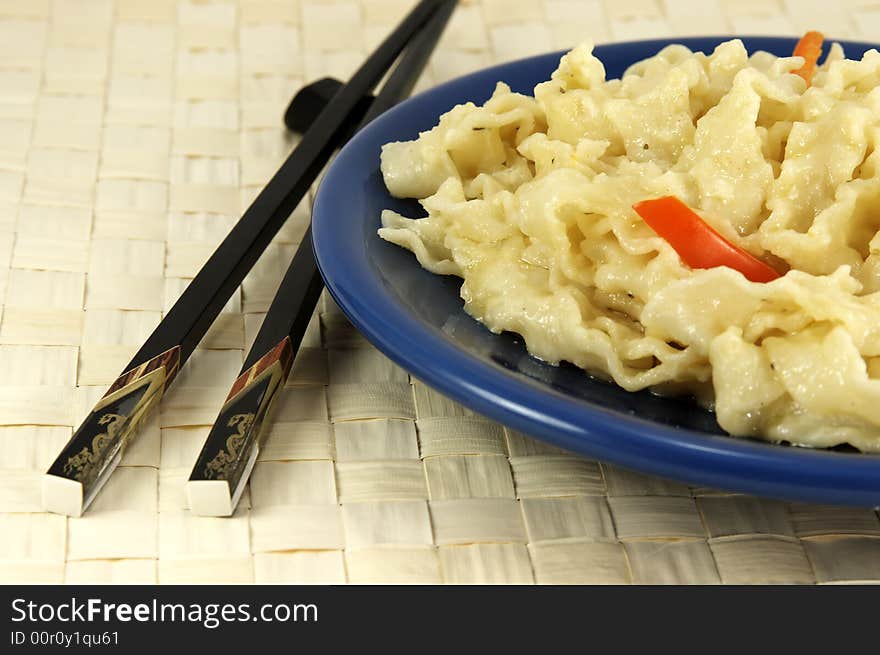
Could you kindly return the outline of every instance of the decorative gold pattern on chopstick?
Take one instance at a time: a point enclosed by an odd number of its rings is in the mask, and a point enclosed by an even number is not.
[[[124,373],[117,378],[105,394],[106,397],[136,381],[151,372],[160,368],[164,368],[164,384],[166,388],[170,385],[178,373],[180,364],[180,347],[174,347],[139,366]]]
[[[247,434],[254,422],[256,414],[252,412],[245,414],[235,414],[229,419],[227,426],[236,428],[237,432],[226,439],[225,450],[221,450],[206,466],[204,470],[204,478],[209,479],[225,479],[229,477],[230,469],[240,456],[242,452],[242,447],[247,437]]]
[[[235,396],[258,377],[261,373],[277,362],[279,363],[284,372],[285,380],[289,372],[292,362],[292,346],[289,338],[285,338],[270,351],[236,379],[226,399],[227,402]]]
[[[50,468],[47,474],[78,481],[83,485],[85,498],[89,495],[113,460],[121,456],[130,438],[160,399],[179,369],[180,351],[177,346],[139,366],[124,373],[114,382],[67,444]]]
[[[252,456],[254,448],[259,446],[262,425],[279,390],[283,387],[291,368],[293,356],[290,338],[286,336],[282,341],[237,378],[209,434],[190,476],[189,481],[210,480],[223,480],[228,483],[231,495],[240,482]]]
[[[116,413],[108,413],[100,416],[97,423],[102,426],[106,425],[106,432],[101,432],[93,438],[90,447],[83,447],[81,451],[74,455],[69,457],[63,468],[64,475],[80,480],[92,477],[94,470],[101,462],[105,453],[114,441],[119,430],[124,423],[126,417]]]

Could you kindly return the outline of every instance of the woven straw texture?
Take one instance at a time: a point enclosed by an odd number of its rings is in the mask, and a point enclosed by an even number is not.
[[[187,512],[183,483],[304,229],[309,209],[299,208],[231,301],[90,511],[80,520],[41,513],[39,478],[74,428],[118,373],[293,145],[279,121],[287,101],[304,82],[328,74],[346,77],[411,5],[413,0],[253,0],[178,3],[173,0],[1,0],[0,5],[0,384],[0,582],[571,583],[837,583],[880,580],[880,519],[873,511],[796,505],[684,486],[566,454],[473,414],[413,380],[364,341],[328,299],[322,301],[242,503],[233,519],[196,518]],[[812,26],[836,37],[872,38],[880,26],[880,2],[865,0],[484,0],[462,2],[419,88],[501,61],[572,45],[587,34],[597,41],[723,32],[796,34]]]

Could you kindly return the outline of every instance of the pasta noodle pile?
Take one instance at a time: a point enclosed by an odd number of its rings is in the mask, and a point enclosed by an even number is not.
[[[749,55],[741,41],[731,39],[708,56],[675,44],[632,66],[620,80],[608,80],[589,42],[566,53],[550,80],[536,86],[533,97],[514,93],[501,82],[485,105],[461,104],[439,118],[439,124],[413,141],[385,144],[380,161],[385,182],[392,195],[419,199],[428,216],[413,220],[386,209],[379,236],[412,251],[422,266],[436,274],[460,276],[466,311],[494,332],[519,332],[533,355],[552,364],[565,360],[632,391],[648,388],[664,394],[692,394],[715,410],[719,424],[729,433],[817,447],[848,443],[863,451],[880,451],[880,153],[880,53],[872,49],[859,61],[847,60],[836,43],[809,85],[795,73],[804,59],[759,52]],[[693,271],[631,208],[635,202],[667,195],[676,195],[730,242],[788,272],[769,283],[753,283],[726,266]]]

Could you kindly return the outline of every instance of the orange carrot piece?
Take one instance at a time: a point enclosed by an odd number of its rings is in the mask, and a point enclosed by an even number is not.
[[[815,72],[817,63],[822,53],[822,48],[824,40],[824,36],[821,32],[815,31],[808,31],[800,40],[794,50],[793,55],[803,57],[805,61],[804,66],[792,72],[800,76],[810,85]]]
[[[743,249],[729,241],[716,231],[697,214],[674,195],[637,202],[633,208],[653,230],[673,247],[687,266],[697,269],[704,269],[725,266],[738,271],[752,282],[765,283],[780,277],[779,272]]]

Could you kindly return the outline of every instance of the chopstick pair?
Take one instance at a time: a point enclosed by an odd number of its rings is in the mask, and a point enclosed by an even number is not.
[[[42,478],[43,507],[48,511],[78,517],[86,510],[121,459],[124,450],[146,418],[156,406],[237,287],[307,191],[333,153],[350,134],[407,96],[416,82],[456,4],[454,0],[421,0],[336,94],[303,135],[301,141],[228,234],[118,378],[90,412]],[[258,454],[260,433],[277,392],[283,385],[323,286],[315,265],[310,228],[305,234],[239,374],[196,462],[186,490],[196,513],[227,516],[233,512]],[[400,60],[364,116],[365,99],[399,56]]]

